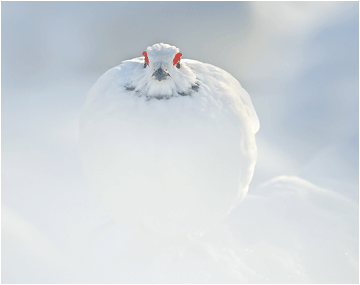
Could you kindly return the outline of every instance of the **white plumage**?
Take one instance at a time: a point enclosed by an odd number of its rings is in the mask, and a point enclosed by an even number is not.
[[[249,96],[236,79],[222,69],[190,59],[180,59],[179,48],[162,43],[148,47],[145,56],[128,60],[106,72],[100,78],[89,92],[81,118],[80,135],[81,151],[85,175],[96,196],[115,219],[124,224],[133,227],[144,227],[153,232],[167,235],[188,234],[202,231],[220,220],[244,197],[253,174],[256,158],[255,134],[259,128],[259,121]]]

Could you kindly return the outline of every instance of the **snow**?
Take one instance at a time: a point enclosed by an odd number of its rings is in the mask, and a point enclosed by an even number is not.
[[[207,3],[203,2],[149,3],[112,2],[100,3],[53,2],[4,2],[2,6],[2,267],[2,283],[291,283],[358,283],[359,198],[358,83],[358,2],[299,2]],[[161,41],[168,42],[180,48],[184,59],[191,58],[217,66],[233,75],[249,93],[261,123],[256,139],[258,154],[254,175],[245,198],[222,222],[214,226],[204,234],[178,238],[159,237],[149,232],[137,232],[114,221],[91,192],[85,181],[79,151],[79,119],[89,89],[104,72],[124,60],[139,56],[148,45]],[[162,18],[153,18],[155,11],[161,11]],[[175,20],[174,12],[182,18]]]

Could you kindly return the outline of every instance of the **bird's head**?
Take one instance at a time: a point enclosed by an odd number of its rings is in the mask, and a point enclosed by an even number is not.
[[[147,48],[147,51],[144,51],[142,54],[145,58],[144,68],[149,68],[151,73],[155,80],[159,81],[166,80],[170,76],[171,76],[169,72],[174,73],[175,71],[175,67],[180,70],[180,60],[182,55],[176,47],[164,44],[156,44]]]
[[[150,97],[168,97],[182,95],[189,95],[192,88],[196,83],[196,78],[191,69],[187,67],[186,63],[181,62],[182,53],[180,53],[177,47],[161,43],[149,47],[142,54],[144,57],[144,62],[141,69],[139,69],[134,74],[132,81],[132,83],[137,91],[141,92]]]

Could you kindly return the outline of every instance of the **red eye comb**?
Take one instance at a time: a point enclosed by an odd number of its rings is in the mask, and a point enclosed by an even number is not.
[[[174,58],[173,61],[173,65],[175,65],[179,62],[182,55],[182,53],[177,53]]]
[[[147,52],[145,51],[141,54],[145,57],[145,61],[148,66],[149,64],[149,60],[148,59]]]

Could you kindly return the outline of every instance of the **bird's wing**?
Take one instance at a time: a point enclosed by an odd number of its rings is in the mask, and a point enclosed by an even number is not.
[[[131,78],[135,70],[143,67],[144,62],[142,57],[138,57],[131,60],[124,61],[119,65],[112,68],[105,72],[97,81],[91,89],[88,94],[85,104],[85,109],[100,95],[106,97],[107,94],[118,94],[125,91],[127,86],[130,87],[131,83]]]
[[[255,134],[259,129],[260,125],[259,120],[251,100],[251,98],[247,92],[235,78],[227,72],[217,67],[210,64],[203,63],[194,60],[184,59],[183,61],[189,66],[196,75],[197,79],[209,90],[213,90],[213,96],[221,96],[225,99],[226,98],[230,98],[234,101],[238,103],[239,110],[246,113],[245,115],[248,117],[252,130]]]

